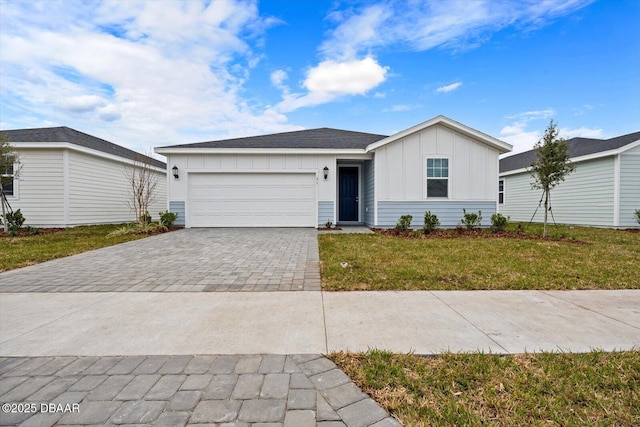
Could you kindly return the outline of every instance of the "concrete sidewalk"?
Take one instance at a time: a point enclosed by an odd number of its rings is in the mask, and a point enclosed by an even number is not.
[[[0,293],[0,356],[76,356],[218,354],[276,354],[325,353],[337,350],[363,350],[374,348],[421,354],[432,354],[444,351],[490,351],[496,353],[519,353],[545,350],[583,352],[591,349],[620,350],[640,347],[640,290],[613,291],[502,291],[330,292],[171,293]]]

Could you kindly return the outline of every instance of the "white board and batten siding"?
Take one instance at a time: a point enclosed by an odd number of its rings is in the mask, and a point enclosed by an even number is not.
[[[230,226],[303,226],[314,227],[324,223],[329,219],[334,220],[334,194],[331,190],[335,187],[336,159],[333,155],[279,154],[255,154],[214,153],[210,154],[172,154],[168,156],[168,167],[178,166],[180,178],[169,177],[168,182],[169,205],[172,211],[184,212],[184,225],[188,227]],[[329,178],[325,181],[322,176],[322,169],[326,166],[330,169]]]
[[[498,172],[498,151],[442,125],[427,128],[376,150],[375,157],[375,188],[377,204],[377,225],[383,227],[394,226],[400,215],[409,214],[413,215],[413,227],[421,227],[425,210],[430,210],[437,215],[443,227],[456,227],[463,215],[462,209],[475,212],[482,209],[483,225],[488,225],[490,216],[496,211]],[[426,198],[426,158],[449,158],[449,185],[447,198]]]

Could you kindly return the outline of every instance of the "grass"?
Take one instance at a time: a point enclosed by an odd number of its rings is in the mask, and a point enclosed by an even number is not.
[[[129,235],[107,236],[113,231],[124,226],[121,224],[82,226],[65,229],[56,233],[19,237],[6,237],[0,238],[0,272],[39,263],[50,260],[121,243],[146,237],[146,235]]]
[[[527,425],[594,425],[623,426],[640,425],[640,354],[636,352],[618,352],[608,353],[597,351],[585,354],[544,353],[503,356],[482,354],[444,354],[428,358],[372,350],[365,354],[339,352],[329,355],[359,386],[406,426],[420,426],[497,425],[504,426]]]
[[[471,237],[420,239],[400,238],[375,234],[326,234],[318,236],[324,290],[436,290],[521,289],[623,289],[640,288],[640,278],[637,267],[640,263],[640,234],[627,231],[583,227],[551,226],[551,234],[566,239],[562,241],[506,238],[475,238]],[[528,233],[539,233],[541,227],[535,224],[529,228]],[[584,242],[580,244],[566,240],[571,238]],[[342,261],[349,264],[346,268],[341,266]]]

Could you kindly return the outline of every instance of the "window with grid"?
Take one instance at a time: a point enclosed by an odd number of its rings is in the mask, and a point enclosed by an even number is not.
[[[436,197],[444,198],[448,197],[449,160],[446,158],[427,158],[427,198]]]
[[[5,157],[6,161],[3,170],[0,170],[0,179],[3,191],[6,196],[14,196],[14,170],[13,157]]]

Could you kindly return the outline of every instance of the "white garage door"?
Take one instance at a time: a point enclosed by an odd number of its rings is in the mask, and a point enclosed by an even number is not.
[[[189,175],[189,185],[188,208],[191,227],[313,227],[317,224],[316,211],[316,174],[306,173],[195,173]]]

